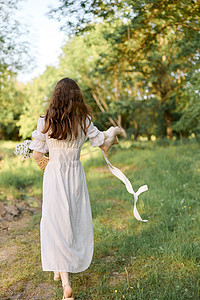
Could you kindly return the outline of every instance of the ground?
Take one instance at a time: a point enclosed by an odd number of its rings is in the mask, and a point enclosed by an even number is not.
[[[134,142],[125,143],[115,147],[109,156],[111,163],[123,171],[133,185],[135,192],[143,183],[148,185],[150,191],[140,194],[137,206],[142,218],[150,220],[146,223],[138,222],[133,218],[133,196],[127,193],[124,185],[110,173],[100,151],[87,150],[88,144],[83,150],[81,159],[86,175],[90,197],[93,219],[95,249],[91,266],[85,272],[71,275],[73,292],[76,300],[92,300],[96,299],[113,300],[156,300],[188,300],[200,300],[200,256],[199,252],[200,244],[200,203],[199,199],[200,185],[199,181],[200,167],[199,145],[195,142],[186,141],[162,143],[160,140],[159,143],[147,142],[138,143]],[[22,162],[13,153],[15,143],[0,141],[1,156],[0,165],[0,218],[1,240],[0,250],[1,270],[1,290],[0,299],[43,299],[62,300],[62,289],[60,281],[54,283],[52,272],[43,272],[41,267],[39,226],[41,217],[42,191],[42,173],[33,160]]]

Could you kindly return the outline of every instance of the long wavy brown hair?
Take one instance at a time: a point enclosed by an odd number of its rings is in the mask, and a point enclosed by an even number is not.
[[[54,139],[63,140],[69,138],[69,140],[76,139],[80,131],[80,126],[82,130],[86,135],[87,129],[91,122],[89,116],[93,116],[92,115],[90,107],[85,104],[83,100],[82,94],[78,85],[75,81],[69,78],[62,78],[56,85],[51,95],[50,99],[50,103],[45,115],[45,124],[42,133],[48,133],[49,137]],[[88,127],[86,124],[87,118],[89,120]]]

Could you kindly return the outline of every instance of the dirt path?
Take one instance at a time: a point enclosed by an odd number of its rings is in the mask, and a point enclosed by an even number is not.
[[[39,226],[38,221],[33,225],[29,225],[35,216],[39,221],[40,207],[34,209],[26,205],[21,203],[21,207],[15,204],[7,205],[0,202],[0,213],[1,217],[0,228],[0,251],[1,277],[2,286],[0,296],[1,300],[16,299],[56,299],[55,294],[56,285],[52,279],[52,274],[48,274],[44,277],[40,262],[38,258],[40,254],[39,251]],[[25,268],[25,276],[22,271]],[[33,248],[36,244],[37,248]],[[28,274],[29,268],[30,270],[30,274]],[[30,267],[29,264],[29,259],[30,261]],[[36,267],[34,268],[34,263]]]

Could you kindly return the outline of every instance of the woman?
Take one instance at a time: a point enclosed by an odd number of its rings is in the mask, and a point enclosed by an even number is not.
[[[33,149],[33,156],[39,165],[46,165],[43,181],[43,193],[42,216],[40,225],[41,243],[41,255],[43,271],[54,271],[54,279],[57,280],[61,277],[64,292],[63,299],[71,299],[72,293],[68,275],[69,272],[74,273],[81,272],[88,268],[92,259],[94,243],[93,240],[93,233],[92,218],[89,198],[84,171],[79,159],[82,145],[89,138],[93,147],[99,147],[106,153],[112,144],[116,143],[116,135],[124,132],[118,127],[112,127],[105,132],[101,132],[95,127],[91,121],[91,112],[84,102],[80,89],[74,80],[68,78],[64,78],[57,83],[50,99],[50,103],[45,116],[40,117],[37,124],[37,128],[32,135],[35,139],[30,145],[30,149]],[[43,154],[49,152],[49,161]]]

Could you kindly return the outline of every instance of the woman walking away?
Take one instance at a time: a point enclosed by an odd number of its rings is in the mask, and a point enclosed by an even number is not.
[[[40,167],[44,170],[43,187],[43,192],[42,215],[40,226],[41,242],[41,255],[43,271],[54,271],[54,279],[57,280],[61,277],[63,289],[63,299],[72,299],[72,289],[70,285],[68,273],[73,273],[82,272],[88,268],[92,259],[94,243],[93,238],[93,231],[91,209],[84,171],[79,159],[82,145],[89,137],[92,147],[99,147],[106,153],[112,144],[116,143],[116,136],[124,131],[118,127],[111,127],[105,132],[101,132],[95,127],[91,121],[91,112],[84,102],[79,86],[74,80],[68,78],[64,78],[57,83],[51,95],[50,103],[45,115],[40,117],[37,124],[37,128],[32,135],[35,140],[30,144],[30,149],[33,149],[33,156]],[[43,155],[49,151],[49,159]]]

